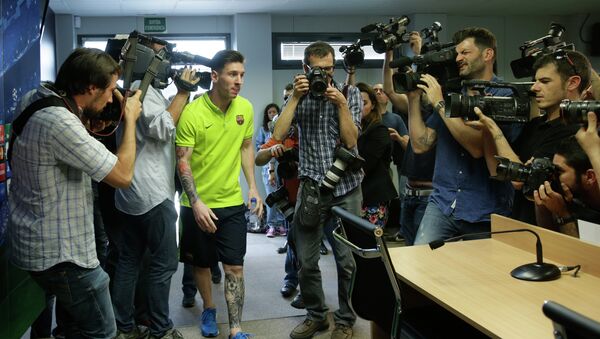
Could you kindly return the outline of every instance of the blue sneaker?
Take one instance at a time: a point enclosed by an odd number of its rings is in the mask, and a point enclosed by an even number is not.
[[[201,322],[200,327],[202,336],[207,337],[215,337],[219,335],[218,327],[216,321],[216,308],[206,308],[202,313],[201,318]]]
[[[238,332],[235,336],[229,337],[232,339],[246,339],[254,337],[254,335],[248,333],[242,332]]]

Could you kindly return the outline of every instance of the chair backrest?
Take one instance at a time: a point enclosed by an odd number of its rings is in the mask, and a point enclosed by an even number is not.
[[[600,323],[572,310],[562,305],[552,301],[545,301],[542,310],[547,317],[553,321],[554,331],[554,337],[558,339],[569,339],[592,338],[600,338]]]
[[[395,309],[391,331],[392,338],[396,338],[400,324],[400,316],[402,312],[401,303],[401,297],[399,285],[395,275],[395,271],[383,236],[383,229],[370,223],[366,220],[359,217],[337,206],[332,208],[332,212],[337,216],[342,223],[344,227],[339,227],[334,230],[333,235],[338,242],[348,247],[356,255],[366,259],[380,258],[382,262],[393,291],[395,300]],[[362,239],[371,241],[361,241],[362,244],[372,244],[376,247],[368,248],[364,248],[352,242],[345,233],[344,228],[348,231],[353,230],[358,230],[360,234],[369,239]]]

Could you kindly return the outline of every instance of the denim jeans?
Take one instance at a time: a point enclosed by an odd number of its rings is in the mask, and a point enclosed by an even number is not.
[[[267,227],[275,227],[284,226],[285,219],[283,215],[278,208],[272,208],[265,204],[267,211]],[[262,171],[263,181],[265,188],[266,196],[273,192],[277,190],[280,187],[270,185],[268,178],[269,174],[268,169],[268,164],[264,166]]]
[[[449,216],[444,215],[438,207],[433,202],[429,202],[427,206],[423,217],[414,243],[415,245],[426,244],[435,240],[444,239],[465,234],[484,232],[489,232],[491,228],[490,221],[472,223],[461,220],[456,220]],[[489,238],[489,235],[485,236],[473,236],[464,239],[466,240],[480,239],[483,238]]]
[[[409,196],[405,195],[402,200],[400,220],[401,228],[401,233],[404,238],[406,246],[410,246],[413,245],[423,216],[428,203],[428,196]]]
[[[346,246],[338,245],[333,239],[332,231],[337,225],[337,219],[331,212],[332,206],[339,206],[354,214],[359,216],[362,200],[362,193],[359,185],[357,188],[343,196],[330,199],[321,196],[321,212],[319,224],[309,228],[300,226],[297,221],[299,200],[296,205],[295,219],[292,229],[293,237],[300,265],[299,280],[302,294],[308,314],[308,318],[317,321],[325,320],[328,309],[326,305],[322,284],[322,278],[318,263],[320,258],[320,246],[324,232],[332,246],[332,250],[336,261],[338,284],[338,293],[339,309],[334,312],[334,319],[336,323],[353,326],[356,316],[350,306],[350,292],[353,274],[356,266],[351,252]],[[298,195],[300,199],[305,181],[301,181]]]
[[[293,238],[291,229],[289,229],[287,235],[288,243],[285,261],[284,267],[286,275],[285,275],[283,283],[285,285],[293,286],[295,289],[298,285],[298,269],[297,258],[295,252],[296,251],[293,242]]]
[[[149,260],[147,288],[148,312],[150,323],[149,329],[151,334],[159,337],[174,326],[169,317],[169,294],[171,278],[178,265],[175,224],[177,217],[173,202],[167,199],[146,213],[138,216],[130,215],[123,215],[123,223],[122,244],[114,279],[113,294],[113,302],[117,326],[121,331],[128,332],[134,329],[134,293],[141,263],[144,252],[148,249],[150,258]]]
[[[56,265],[44,271],[38,272],[30,272],[31,276],[42,288],[45,292],[56,296],[57,304],[63,315],[61,323],[67,338],[113,338],[116,334],[115,318],[111,304],[108,275],[98,266],[92,269],[83,268],[71,263],[64,262]]]

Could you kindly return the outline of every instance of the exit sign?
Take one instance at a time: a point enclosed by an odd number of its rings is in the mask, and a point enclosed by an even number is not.
[[[151,33],[162,33],[166,32],[166,18],[164,17],[154,17],[150,18],[146,17],[144,19],[144,32]]]

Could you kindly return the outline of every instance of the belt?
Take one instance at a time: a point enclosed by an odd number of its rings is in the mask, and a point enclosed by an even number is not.
[[[415,188],[405,187],[404,191],[404,195],[406,196],[419,197],[425,197],[430,195],[433,191],[433,189],[421,189]]]

